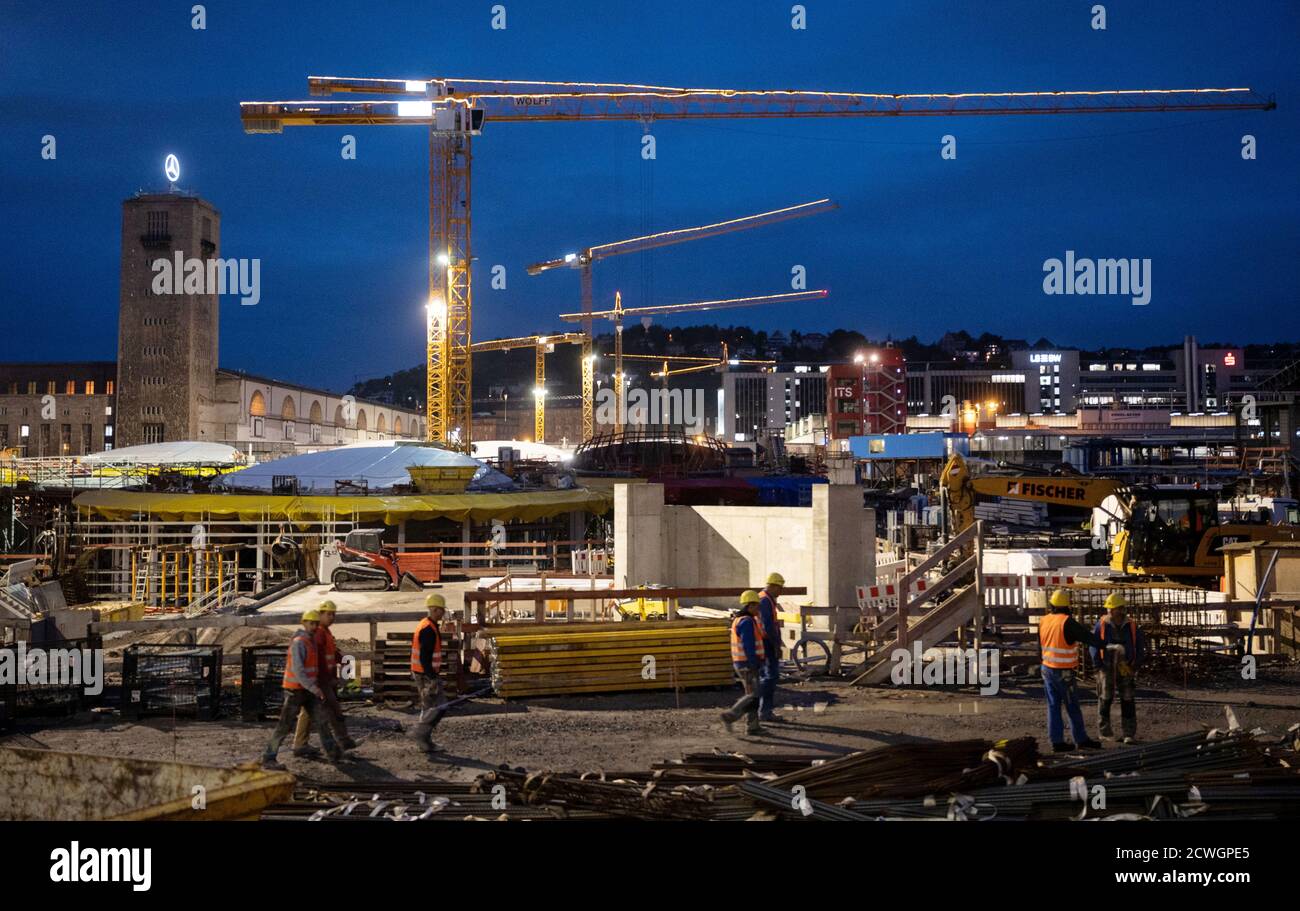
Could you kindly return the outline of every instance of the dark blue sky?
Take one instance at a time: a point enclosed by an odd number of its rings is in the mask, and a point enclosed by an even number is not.
[[[658,159],[644,162],[638,124],[488,124],[474,148],[475,338],[557,329],[556,313],[577,308],[578,276],[563,271],[530,279],[523,266],[585,245],[831,196],[843,207],[830,215],[604,263],[595,272],[598,302],[622,288],[628,306],[788,290],[791,265],[806,265],[811,285],[831,288],[828,302],[716,314],[718,321],[772,329],[855,328],[872,338],[917,334],[927,341],[956,328],[1081,345],[1175,342],[1184,334],[1238,342],[1300,339],[1300,5],[1290,0],[1107,1],[1108,30],[1089,28],[1091,0],[808,2],[808,30],[790,29],[790,2],[543,2],[507,0],[507,30],[490,29],[491,2],[207,3],[207,30],[190,28],[190,2],[0,2],[0,269],[4,314],[0,360],[111,359],[115,354],[120,202],[139,188],[160,188],[165,153],[181,157],[183,186],[209,199],[222,211],[223,255],[262,259],[262,303],[222,302],[222,365],[335,387],[422,361],[427,217],[427,138],[421,128],[291,128],[278,137],[242,134],[238,101],[307,99],[307,75],[398,77],[459,76],[641,82],[676,85],[912,92],[1246,86],[1277,96],[1276,112],[657,124]],[[1042,262],[1071,248],[1083,256],[1152,258],[1153,302],[1142,309],[1121,298],[1045,297]],[[357,161],[342,160],[338,138],[350,130],[359,140]],[[508,289],[489,290],[487,269],[506,265]],[[957,161],[940,159],[942,134],[958,137]],[[1259,160],[1241,160],[1244,133],[1258,137]],[[44,134],[57,136],[57,161],[39,156]]]

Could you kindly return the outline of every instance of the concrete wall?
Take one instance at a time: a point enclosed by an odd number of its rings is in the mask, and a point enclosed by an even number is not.
[[[855,486],[815,485],[811,507],[665,506],[662,484],[620,484],[615,486],[615,585],[620,588],[652,583],[683,587],[732,587],[746,585],[760,587],[769,571],[781,572],[790,586],[807,586],[809,595],[796,601],[847,606],[856,604],[855,587],[874,580],[875,555],[874,512],[862,507],[862,489]]]

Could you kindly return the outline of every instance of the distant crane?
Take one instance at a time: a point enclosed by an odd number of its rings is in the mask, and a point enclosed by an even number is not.
[[[836,209],[838,205],[827,198],[815,201],[695,227],[664,231],[589,247],[577,253],[570,253],[561,258],[532,264],[527,267],[528,274],[535,275],[559,268],[575,268],[581,270],[581,303],[584,314],[592,311],[592,267],[598,261],[612,257],[760,227]],[[587,338],[582,354],[582,378],[583,436],[588,439],[594,434],[594,360],[592,348],[592,319],[585,319],[581,327]]]
[[[533,347],[535,352],[534,421],[534,442],[545,443],[545,401],[546,397],[545,376],[545,355],[554,351],[555,345],[568,344],[576,344],[585,345],[587,337],[584,333],[562,333],[564,334],[529,336],[479,342],[471,344],[471,352],[504,351],[527,347]]]
[[[647,125],[655,120],[858,117],[1022,115],[1229,110],[1272,110],[1276,104],[1247,88],[1229,88],[897,94],[778,90],[704,89],[616,83],[576,83],[445,78],[419,79],[308,77],[311,95],[347,93],[405,97],[401,100],[240,102],[241,123],[247,133],[280,133],[285,126],[417,125],[428,128],[430,163],[429,291],[427,303],[427,438],[469,450],[472,407],[471,347],[471,138],[480,133],[484,122],[629,121]]]
[[[626,316],[648,316],[783,303],[788,303],[825,298],[830,293],[826,290],[815,290],[725,299],[701,301],[689,303],[628,308],[622,307],[621,292],[616,292],[614,308],[608,310],[561,314],[560,318],[565,321],[576,322],[598,319],[609,319],[614,323],[615,335],[615,370],[616,422],[618,433],[623,431],[624,417],[623,321]]]

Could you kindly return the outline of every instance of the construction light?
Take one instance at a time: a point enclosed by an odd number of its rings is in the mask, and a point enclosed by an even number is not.
[[[576,253],[569,253],[564,256],[564,262],[568,263],[572,263],[578,258]]]
[[[544,387],[540,386],[536,386],[533,390],[533,394],[535,398],[544,398],[546,395],[546,391]]]
[[[449,265],[450,261],[449,255],[444,251],[440,251],[435,255],[435,260],[439,266],[445,267]]]
[[[859,364],[863,363],[865,359],[864,354],[859,353],[854,356],[854,363]]]
[[[433,106],[432,101],[401,101],[397,102],[397,116],[405,118],[431,118],[433,114]]]
[[[431,321],[440,321],[445,320],[447,312],[447,308],[445,299],[439,292],[431,295],[426,306],[428,317]]]
[[[424,93],[426,90],[426,82],[419,80],[405,80],[405,91],[411,93]]]
[[[870,357],[870,361],[873,363],[877,363],[879,360],[879,355],[874,353]]]

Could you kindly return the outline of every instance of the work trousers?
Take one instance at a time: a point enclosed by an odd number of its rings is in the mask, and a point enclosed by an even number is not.
[[[332,734],[324,714],[322,701],[305,689],[286,689],[284,701],[278,723],[265,750],[264,759],[274,761],[284,740],[294,728],[296,720],[301,711],[307,710],[318,730],[324,750],[329,757],[336,759],[342,757],[342,751]]]
[[[759,670],[746,667],[736,667],[735,672],[742,685],[744,692],[741,698],[734,703],[732,707],[722,714],[728,721],[733,722],[740,719],[741,715],[746,716],[747,730],[753,732],[761,729],[759,722],[759,700],[760,674]]]
[[[444,712],[440,707],[444,697],[442,681],[438,678],[412,672],[412,676],[417,686],[419,705],[419,714],[416,725],[412,728],[411,735],[425,750],[431,750],[433,746],[432,738],[433,730],[441,720]]]
[[[772,653],[765,656],[760,674],[759,685],[759,714],[760,720],[769,720],[774,717],[775,709],[776,691],[779,680],[780,670],[779,642],[775,643],[768,642],[768,650]]]
[[[1042,670],[1047,706],[1047,712],[1049,739],[1054,744],[1065,743],[1061,711],[1063,707],[1069,717],[1073,741],[1077,745],[1088,739],[1084,720],[1077,696],[1075,671],[1071,669],[1054,669],[1043,665]]]
[[[343,748],[349,749],[356,745],[347,731],[345,718],[338,698],[335,683],[323,683],[322,690],[324,697],[320,712],[327,720],[334,738]],[[292,749],[299,751],[307,747],[311,728],[311,713],[305,708],[299,712]]]
[[[1117,693],[1120,701],[1121,732],[1123,737],[1134,738],[1137,733],[1136,694],[1136,678],[1133,674],[1122,675],[1112,668],[1103,668],[1097,671],[1096,677],[1098,697],[1098,717],[1100,732],[1103,736],[1113,736],[1111,721],[1111,708]]]

